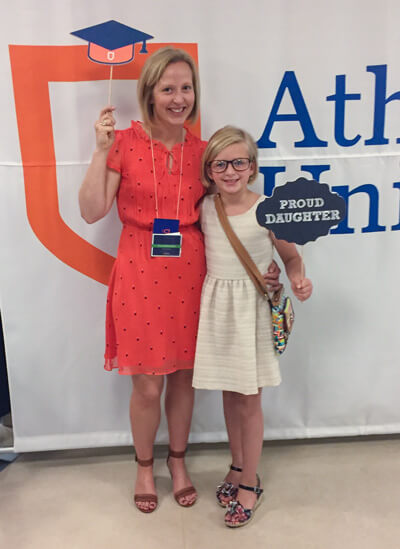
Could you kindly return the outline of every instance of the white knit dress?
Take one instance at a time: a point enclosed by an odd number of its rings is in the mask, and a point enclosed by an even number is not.
[[[204,198],[201,208],[201,224],[204,235],[207,266],[207,272],[202,291],[200,316],[193,379],[193,386],[199,389],[224,390],[238,392],[244,394],[256,394],[259,387],[279,385],[281,380],[278,361],[273,348],[270,310],[268,303],[257,291],[237,256],[219,222],[214,203],[214,197],[210,195]],[[257,223],[255,212],[258,204],[266,198],[262,195],[246,213],[229,217],[230,224],[261,272],[266,272],[272,260],[273,252],[273,245],[268,231]]]

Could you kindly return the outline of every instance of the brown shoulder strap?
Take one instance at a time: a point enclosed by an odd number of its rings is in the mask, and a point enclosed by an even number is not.
[[[226,234],[233,248],[259,293],[264,296],[270,301],[265,280],[247,251],[242,244],[230,225],[229,221],[224,208],[220,194],[217,193],[214,198],[215,205],[218,217],[222,227]]]

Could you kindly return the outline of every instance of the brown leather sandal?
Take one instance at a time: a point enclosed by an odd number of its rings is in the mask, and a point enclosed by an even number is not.
[[[191,507],[197,500],[197,491],[192,485],[179,490],[173,494],[176,501],[180,506],[185,507]],[[174,451],[169,448],[167,460],[167,465],[171,475],[172,480],[172,474],[168,464],[170,457],[183,459],[187,450],[181,451]],[[196,498],[190,503],[181,503],[180,500],[182,497],[186,497],[191,495],[196,495]]]
[[[157,507],[158,503],[158,498],[156,494],[134,494],[134,500],[135,504],[138,510],[144,513],[150,513],[154,511]],[[145,467],[149,467],[153,465],[154,460],[155,459],[151,458],[147,460],[142,460],[135,456],[135,460],[140,466]],[[138,507],[138,503],[150,503],[148,504],[154,503],[156,507],[152,508],[144,509],[139,506]]]

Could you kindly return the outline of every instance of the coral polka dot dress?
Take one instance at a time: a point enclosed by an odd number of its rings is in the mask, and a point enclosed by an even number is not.
[[[205,191],[200,179],[200,162],[206,144],[186,130],[182,161],[182,179],[179,210],[179,229],[182,234],[182,246],[181,257],[151,257],[152,226],[155,216],[155,186],[157,191],[159,218],[175,219],[179,192],[180,170],[182,148],[180,142],[170,151],[159,141],[153,140],[154,160],[156,181],[154,181],[150,139],[139,122],[132,122],[132,126],[126,130],[116,131],[115,141],[108,155],[107,166],[121,174],[120,184],[117,196],[118,212],[123,225],[117,256],[111,275],[107,300],[105,370],[117,368],[120,374],[142,374],[159,375],[193,367],[198,324],[201,290],[206,270],[203,237],[198,224],[199,212],[199,203]]]

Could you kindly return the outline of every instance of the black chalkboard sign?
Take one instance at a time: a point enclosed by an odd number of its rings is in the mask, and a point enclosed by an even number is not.
[[[256,212],[257,220],[260,225],[272,231],[276,238],[302,245],[321,236],[327,235],[331,227],[338,225],[345,218],[346,206],[344,199],[336,193],[331,192],[327,184],[303,178],[298,179],[275,188],[273,195],[258,205]]]

